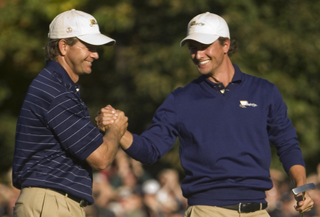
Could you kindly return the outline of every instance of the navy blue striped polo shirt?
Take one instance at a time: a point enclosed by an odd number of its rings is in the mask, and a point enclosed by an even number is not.
[[[46,66],[33,81],[29,87],[19,115],[16,131],[16,137],[14,158],[13,165],[13,185],[19,189],[30,186],[57,189],[86,200],[91,204],[93,203],[92,192],[92,169],[85,160],[89,155],[103,143],[103,136],[90,120],[89,110],[81,99],[79,91],[80,87],[72,81],[68,74],[60,64],[56,62],[48,60]]]

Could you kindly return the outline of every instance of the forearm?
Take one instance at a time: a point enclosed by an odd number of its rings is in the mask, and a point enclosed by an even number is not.
[[[304,166],[300,165],[295,165],[291,167],[288,174],[295,186],[300,186],[306,184],[306,171]]]
[[[295,165],[290,168],[289,173],[288,173],[295,186],[298,187],[306,184],[306,171],[304,166],[300,165]],[[297,200],[297,204],[294,206],[296,210],[302,213],[309,211],[310,211],[314,204],[314,203],[309,194],[307,190],[306,192],[305,192],[301,195],[296,195],[295,198]]]
[[[120,140],[126,131],[128,124],[128,119],[123,112],[118,111],[117,118],[113,120],[112,124],[105,128],[104,125],[99,118],[95,118],[98,122],[99,129],[105,131],[103,138],[103,142],[87,159],[90,166],[96,169],[104,169],[110,165],[114,159],[116,154],[119,147]],[[111,113],[116,114],[110,109],[106,109],[111,111]],[[109,119],[111,118],[107,118],[107,123]]]
[[[121,136],[122,135],[118,132],[109,130],[103,137],[103,142],[92,154],[91,153],[87,159],[87,161],[92,168],[100,170],[107,168],[113,161],[119,147],[119,143]]]
[[[120,144],[122,149],[126,150],[127,149],[131,146],[133,141],[133,137],[131,133],[128,131],[127,130],[120,140]]]
[[[116,155],[117,151],[119,147],[121,136],[122,136],[119,131],[110,131],[106,133],[103,138],[104,142],[103,143],[104,147],[104,151],[103,155],[105,159],[106,165],[107,168],[113,161]]]

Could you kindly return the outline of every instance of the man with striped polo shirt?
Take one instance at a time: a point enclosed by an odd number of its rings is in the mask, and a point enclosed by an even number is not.
[[[89,14],[74,9],[60,14],[51,22],[48,35],[50,39],[46,47],[46,53],[47,61],[46,66],[33,81],[30,85],[21,109],[16,128],[16,140],[13,167],[13,186],[22,190],[14,208],[14,216],[85,216],[83,207],[93,203],[92,192],[92,169],[104,169],[112,162],[119,147],[119,141],[127,127],[127,117],[121,112],[117,114],[117,119],[110,119],[110,123],[114,123],[103,134],[92,124],[88,109],[80,97],[80,87],[77,83],[81,74],[91,74],[92,62],[100,57],[95,48],[100,45],[115,45],[115,40],[100,33],[99,27],[95,18]]]

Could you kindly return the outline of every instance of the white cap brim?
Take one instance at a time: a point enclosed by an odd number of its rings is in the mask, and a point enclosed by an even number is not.
[[[192,33],[190,34],[180,42],[180,47],[181,47],[189,40],[197,41],[198,42],[202,44],[211,44],[217,40],[220,36],[211,34],[199,33]]]
[[[102,34],[98,34],[100,33],[96,34],[91,34],[79,36],[75,36],[80,39],[80,40],[92,45],[106,45],[110,46],[115,44],[116,42],[115,40]]]

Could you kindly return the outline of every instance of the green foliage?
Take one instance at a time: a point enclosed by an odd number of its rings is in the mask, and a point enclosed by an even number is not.
[[[13,145],[14,143],[16,123],[16,117],[13,116],[8,114],[3,114],[1,115],[0,116],[0,152],[0,175],[4,172],[8,171],[10,168],[12,164],[13,155],[14,151],[14,147]]]
[[[318,12],[320,8],[320,2],[315,1],[281,0],[240,0],[236,1],[216,0],[114,0],[106,1],[90,0],[2,0],[0,4],[0,112],[1,116],[0,129],[0,159],[4,159],[6,166],[12,159],[15,122],[26,91],[31,81],[45,64],[43,47],[46,45],[49,22],[60,12],[74,8],[93,14],[97,19],[102,32],[117,40],[115,47],[99,47],[100,59],[93,63],[93,74],[79,79],[82,86],[82,97],[88,106],[93,119],[99,109],[108,104],[124,111],[129,118],[129,130],[139,134],[150,124],[154,112],[172,90],[189,82],[198,77],[198,72],[191,61],[186,47],[180,48],[179,43],[186,33],[188,21],[196,15],[208,11],[219,14],[227,20],[232,38],[239,42],[239,52],[232,57],[232,61],[240,66],[243,71],[269,80],[277,85],[288,106],[288,114],[296,128],[303,153],[307,163],[309,172],[315,171],[320,148],[317,143],[319,139],[319,94],[320,88],[318,84],[320,63],[318,57],[320,46]],[[169,162],[175,167],[179,168],[178,149],[178,140],[175,146],[162,160]],[[275,155],[272,167],[279,167],[279,163]]]

